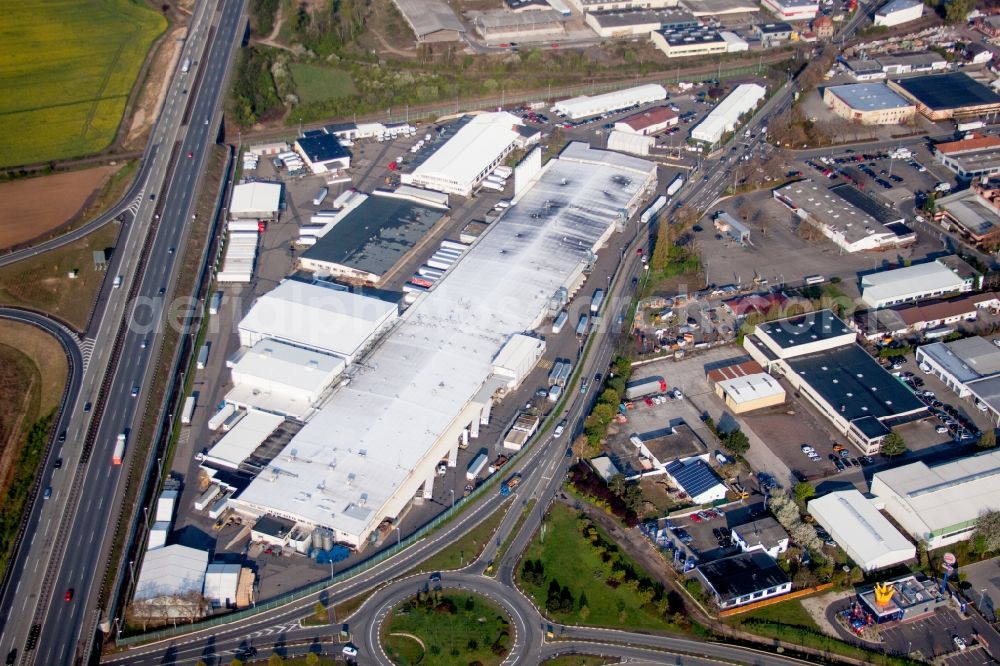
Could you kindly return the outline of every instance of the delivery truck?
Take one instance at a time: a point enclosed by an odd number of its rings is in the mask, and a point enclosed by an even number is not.
[[[666,191],[667,196],[671,197],[675,195],[681,188],[684,184],[684,179],[682,175],[677,175],[668,187]]]
[[[487,455],[484,453],[479,453],[468,466],[466,474],[467,480],[471,481],[477,478],[485,467],[488,461]]]
[[[234,405],[226,403],[208,421],[207,425],[210,430],[214,431],[218,430],[227,419],[234,414],[236,409]]]
[[[639,223],[646,224],[654,220],[659,212],[666,206],[667,200],[666,196],[661,196],[641,214]]]
[[[121,465],[124,456],[126,441],[126,433],[122,432],[117,437],[112,457],[112,461],[113,465]]]
[[[197,369],[204,369],[207,363],[209,352],[209,344],[207,343],[200,348],[196,363]]]
[[[185,58],[182,64],[181,69],[182,73],[189,73],[191,66],[191,58]]]
[[[662,377],[656,376],[646,378],[633,381],[626,384],[625,395],[626,399],[633,400],[657,393],[665,393],[667,389],[665,381]]]
[[[185,425],[190,425],[195,407],[196,407],[196,397],[192,394],[191,396],[186,397],[181,416],[181,423]]]
[[[568,315],[566,311],[561,311],[556,317],[552,325],[551,330],[552,334],[558,334],[562,329],[568,319]]]
[[[604,293],[602,289],[598,289],[594,292],[590,306],[590,310],[591,314],[596,315],[599,311],[604,299]]]
[[[209,314],[213,315],[218,314],[223,296],[223,294],[220,290],[213,293],[213,294],[210,300],[209,307]]]

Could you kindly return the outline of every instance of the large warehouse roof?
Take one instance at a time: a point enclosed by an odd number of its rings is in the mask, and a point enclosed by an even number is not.
[[[191,593],[201,594],[208,562],[208,552],[177,544],[147,551],[139,573],[134,597],[137,601],[165,597],[179,597]]]
[[[963,287],[965,281],[950,268],[938,261],[933,261],[864,275],[861,279],[861,285],[864,301],[870,304],[875,304],[909,298],[915,293],[926,293],[943,292],[951,290],[958,291]]]
[[[449,6],[445,0],[394,0],[396,6],[416,35],[419,40],[440,31],[466,32],[464,26]]]
[[[205,459],[221,466],[236,469],[278,428],[285,419],[281,416],[265,412],[251,410],[211,448],[205,456]]]
[[[889,488],[901,501],[900,505],[887,500],[887,511],[905,525],[915,520],[922,525],[927,535],[954,526],[977,519],[982,512],[1000,509],[1000,451],[990,451],[931,467],[921,461],[882,471],[876,472],[872,480],[872,492],[881,498],[885,495],[884,488]]]
[[[555,109],[573,119],[583,118],[596,115],[614,110],[623,109],[636,104],[642,104],[666,99],[667,93],[664,87],[658,84],[645,84],[639,86],[592,96],[581,96],[557,102],[554,106]]]
[[[915,546],[908,540],[856,489],[834,492],[808,502],[808,510],[820,524],[826,528],[834,539],[863,570],[869,571],[905,561],[915,556]]]
[[[691,132],[691,138],[712,143],[718,142],[725,133],[734,129],[742,116],[755,108],[766,96],[766,88],[758,84],[740,84],[704,118]]]
[[[912,106],[909,102],[890,89],[883,83],[855,83],[828,87],[829,91],[854,110],[863,111],[869,111],[900,108]]]
[[[380,325],[393,317],[399,308],[396,304],[357,294],[293,280],[285,280],[272,290],[258,298],[239,325],[240,330],[310,348],[327,351],[350,359],[363,347]]]
[[[484,388],[491,389],[492,359],[511,335],[529,330],[540,324],[553,293],[577,279],[588,257],[612,234],[621,208],[633,208],[655,174],[655,164],[590,148],[576,147],[573,152],[603,166],[563,158],[548,161],[530,189],[479,240],[440,282],[407,310],[399,324],[359,367],[350,384],[339,389],[263,473],[238,496],[238,501],[249,507],[327,527],[362,539],[390,509],[398,512],[413,495],[426,473],[433,473],[432,453],[441,452],[441,438],[463,424],[455,421]],[[625,161],[629,168],[611,166]]]
[[[477,115],[418,167],[414,171],[411,177],[414,183],[431,187],[437,180],[460,185],[471,181],[484,171],[519,138],[517,127],[523,124],[520,118],[507,112],[491,112]]]
[[[236,185],[233,190],[229,211],[234,215],[263,212],[270,213],[279,211],[282,188],[281,183],[253,182]]]
[[[918,101],[933,110],[941,110],[1000,103],[1000,95],[963,72],[928,75],[898,80],[893,83],[911,95]]]

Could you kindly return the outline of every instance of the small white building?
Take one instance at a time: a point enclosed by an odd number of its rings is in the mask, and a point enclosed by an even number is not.
[[[345,170],[350,167],[351,155],[341,144],[339,139],[334,135],[323,133],[304,137],[295,140],[295,149],[302,157],[306,164],[314,174],[320,174]]]
[[[242,567],[238,564],[233,564],[218,562],[213,562],[206,567],[203,589],[203,596],[212,604],[213,608],[234,608],[237,603],[237,595]]]
[[[513,388],[519,385],[537,364],[544,353],[546,346],[545,341],[536,337],[520,334],[515,334],[510,337],[493,359],[492,368],[495,375],[510,378],[509,388]]]
[[[552,108],[554,112],[574,120],[590,117],[627,108],[634,105],[638,105],[665,100],[667,96],[666,88],[658,84],[645,84],[634,87],[593,96],[581,96],[557,102]]]
[[[179,598],[193,593],[198,595],[202,593],[208,560],[208,552],[176,544],[155,549],[146,553],[137,577],[134,597],[135,601],[147,601],[159,598]]]
[[[894,0],[875,12],[874,19],[874,26],[880,26],[891,27],[915,20],[919,18],[923,15],[924,7],[923,3],[918,0]]]
[[[263,339],[272,339],[341,357],[349,364],[398,318],[398,305],[351,292],[337,290],[294,280],[285,280],[271,291],[259,297],[238,326],[240,345],[251,348]]]
[[[262,410],[302,420],[347,367],[343,358],[310,350],[273,339],[259,340],[252,348],[241,349],[226,364],[231,368],[233,388],[226,396],[227,402],[244,408]]]
[[[617,121],[614,126],[615,132],[624,132],[643,135],[654,135],[678,124],[679,120],[679,114],[668,107],[664,106],[651,108]]]
[[[690,497],[692,504],[706,504],[726,498],[727,489],[718,474],[701,458],[693,458],[683,461],[676,460],[665,466],[665,471],[674,484]]]
[[[234,186],[230,203],[229,212],[230,219],[271,220],[276,219],[280,209],[283,185],[279,183],[273,183],[258,181]]]
[[[872,478],[871,491],[884,506],[887,513],[916,540],[925,542],[928,549],[935,549],[970,538],[980,514],[1000,509],[1000,451],[993,450],[931,467],[922,461],[878,472]]]
[[[613,130],[609,133],[607,145],[607,149],[642,156],[649,156],[651,148],[655,145],[655,137],[621,131]]]
[[[732,539],[740,548],[742,552],[762,551],[775,559],[789,547],[789,535],[773,516],[767,517],[741,525],[732,528]]]
[[[724,609],[738,607],[787,593],[791,590],[791,582],[772,557],[764,552],[755,550],[701,564],[695,571],[706,587],[706,591],[713,596],[719,608]]]
[[[691,132],[691,138],[712,145],[717,144],[727,132],[733,132],[739,124],[741,119],[755,109],[766,96],[767,92],[766,88],[758,84],[740,84],[704,118]]]
[[[928,374],[934,375],[961,398],[967,398],[974,392],[972,385],[980,380],[1000,374],[1000,349],[989,341],[978,336],[946,342],[937,342],[921,346],[917,350],[916,361],[929,369]]]
[[[816,17],[819,11],[819,4],[818,0],[762,0],[762,5],[773,13],[782,21],[809,21]]]
[[[808,502],[807,509],[819,525],[826,529],[832,538],[863,571],[869,572],[885,568],[911,560],[916,556],[915,546],[900,533],[875,507],[872,502],[855,489],[833,492]]]
[[[861,300],[871,308],[879,308],[948,295],[968,292],[978,288],[981,283],[981,276],[970,266],[956,256],[947,256],[933,261],[865,275],[861,278]]]

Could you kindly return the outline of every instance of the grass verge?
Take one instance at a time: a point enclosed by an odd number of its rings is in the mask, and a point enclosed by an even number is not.
[[[3,510],[0,514],[0,564],[0,570],[5,569],[10,556],[10,552],[16,538],[23,512],[42,461],[52,422],[53,414],[51,413],[33,423],[20,450],[11,480],[3,497]]]
[[[118,223],[109,223],[75,242],[23,260],[0,269],[0,304],[25,307],[44,312],[64,321],[80,332],[86,327],[98,292],[105,276],[104,272],[96,267],[93,260],[93,251],[109,250],[115,242],[120,228]],[[75,271],[76,278],[69,278],[71,271]]]
[[[296,86],[296,92],[302,103],[308,103],[340,98],[356,94],[357,90],[349,73],[345,71],[308,63],[294,63],[289,66]]]
[[[592,655],[562,655],[543,662],[543,666],[599,666],[607,664],[615,664],[621,662],[616,658],[605,657]]]
[[[407,572],[403,577],[417,573],[456,569],[466,566],[477,558],[500,525],[506,512],[503,506],[498,506],[496,511],[474,528],[450,545]]]
[[[446,590],[421,593],[393,609],[385,624],[382,636],[384,649],[392,661],[401,666],[422,663],[431,663],[443,666],[464,666],[473,663],[489,666],[501,663],[508,651],[510,642],[509,619],[501,607],[479,594]]]
[[[497,553],[495,557],[495,561],[500,561],[504,556],[513,541],[519,533],[522,527],[536,503],[536,499],[530,499],[522,509],[521,513],[512,529],[498,549]]]

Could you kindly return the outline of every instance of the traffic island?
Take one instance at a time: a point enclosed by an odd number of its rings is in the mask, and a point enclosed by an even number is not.
[[[421,663],[432,663],[444,666],[465,666],[471,663],[478,663],[484,666],[499,665],[507,655],[513,640],[509,616],[500,606],[483,596],[463,591],[444,589],[435,589],[419,593],[395,607],[387,617],[381,631],[381,645],[387,656],[398,666],[406,666]]]

